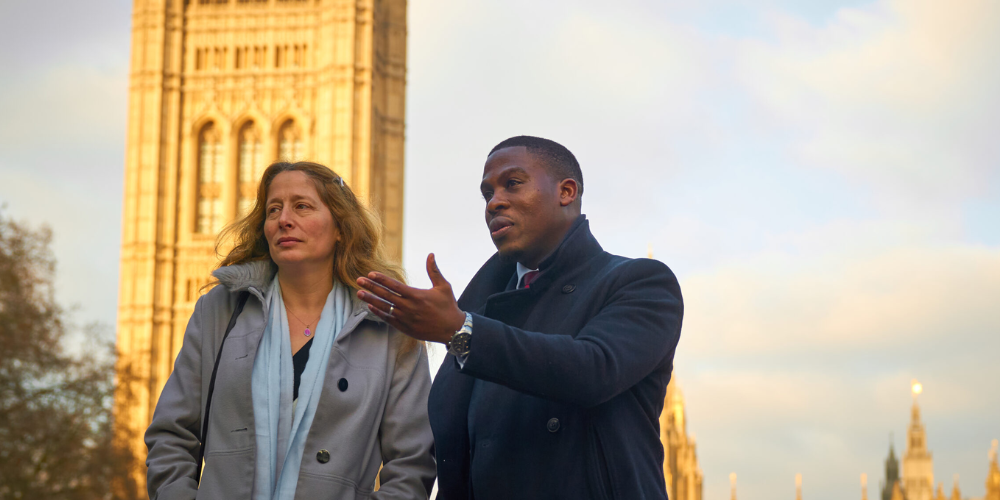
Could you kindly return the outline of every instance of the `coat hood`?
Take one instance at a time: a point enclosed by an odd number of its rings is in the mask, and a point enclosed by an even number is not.
[[[277,267],[269,260],[260,260],[221,267],[211,273],[216,279],[231,292],[238,292],[255,288],[259,291],[265,291],[277,272]]]

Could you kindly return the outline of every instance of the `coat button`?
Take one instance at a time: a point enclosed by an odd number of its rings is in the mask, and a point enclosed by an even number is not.
[[[321,463],[328,463],[330,459],[330,454],[327,450],[323,449],[318,452],[316,456],[318,462]]]
[[[548,420],[546,427],[548,431],[554,433],[558,431],[560,427],[560,422],[558,418],[552,418]]]
[[[347,390],[348,386],[348,382],[346,378],[341,378],[338,383],[338,387],[341,392],[345,392]]]
[[[565,295],[566,294],[572,293],[575,289],[575,285],[569,284],[566,285],[562,287],[562,291]]]

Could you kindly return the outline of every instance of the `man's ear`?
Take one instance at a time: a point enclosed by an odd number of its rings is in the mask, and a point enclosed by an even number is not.
[[[578,200],[579,194],[579,190],[577,180],[570,178],[566,178],[561,181],[558,186],[559,192],[560,205],[564,207],[569,205]]]

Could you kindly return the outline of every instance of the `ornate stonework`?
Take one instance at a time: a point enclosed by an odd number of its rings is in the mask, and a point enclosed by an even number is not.
[[[986,491],[985,500],[1000,500],[1000,465],[998,462],[998,440],[993,440],[991,444],[992,445],[989,454],[989,467],[986,482]]]
[[[702,492],[703,474],[698,464],[695,439],[687,434],[684,396],[674,375],[668,385],[663,410],[660,417],[660,431],[665,457],[663,467],[669,500],[702,500]]]
[[[902,461],[902,489],[907,500],[933,500],[934,493],[933,461],[931,452],[927,449],[926,432],[920,414],[920,410],[917,399],[922,390],[922,386],[914,381],[912,390],[913,394],[913,404],[911,410],[911,421],[907,435],[907,449]]]
[[[309,159],[332,167],[361,197],[367,197],[383,217],[389,249],[399,260],[402,240],[403,165],[406,56],[406,0],[134,0],[118,327],[119,371],[126,382],[116,402],[116,422],[123,439],[131,445],[138,457],[146,456],[141,437],[179,349],[193,307],[218,260],[213,244],[220,228],[248,208],[263,167],[275,159]]]

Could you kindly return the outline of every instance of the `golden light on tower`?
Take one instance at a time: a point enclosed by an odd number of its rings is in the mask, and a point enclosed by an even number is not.
[[[920,394],[921,394],[923,389],[922,384],[915,379],[914,378],[911,382],[911,390],[914,397],[916,397]]]

